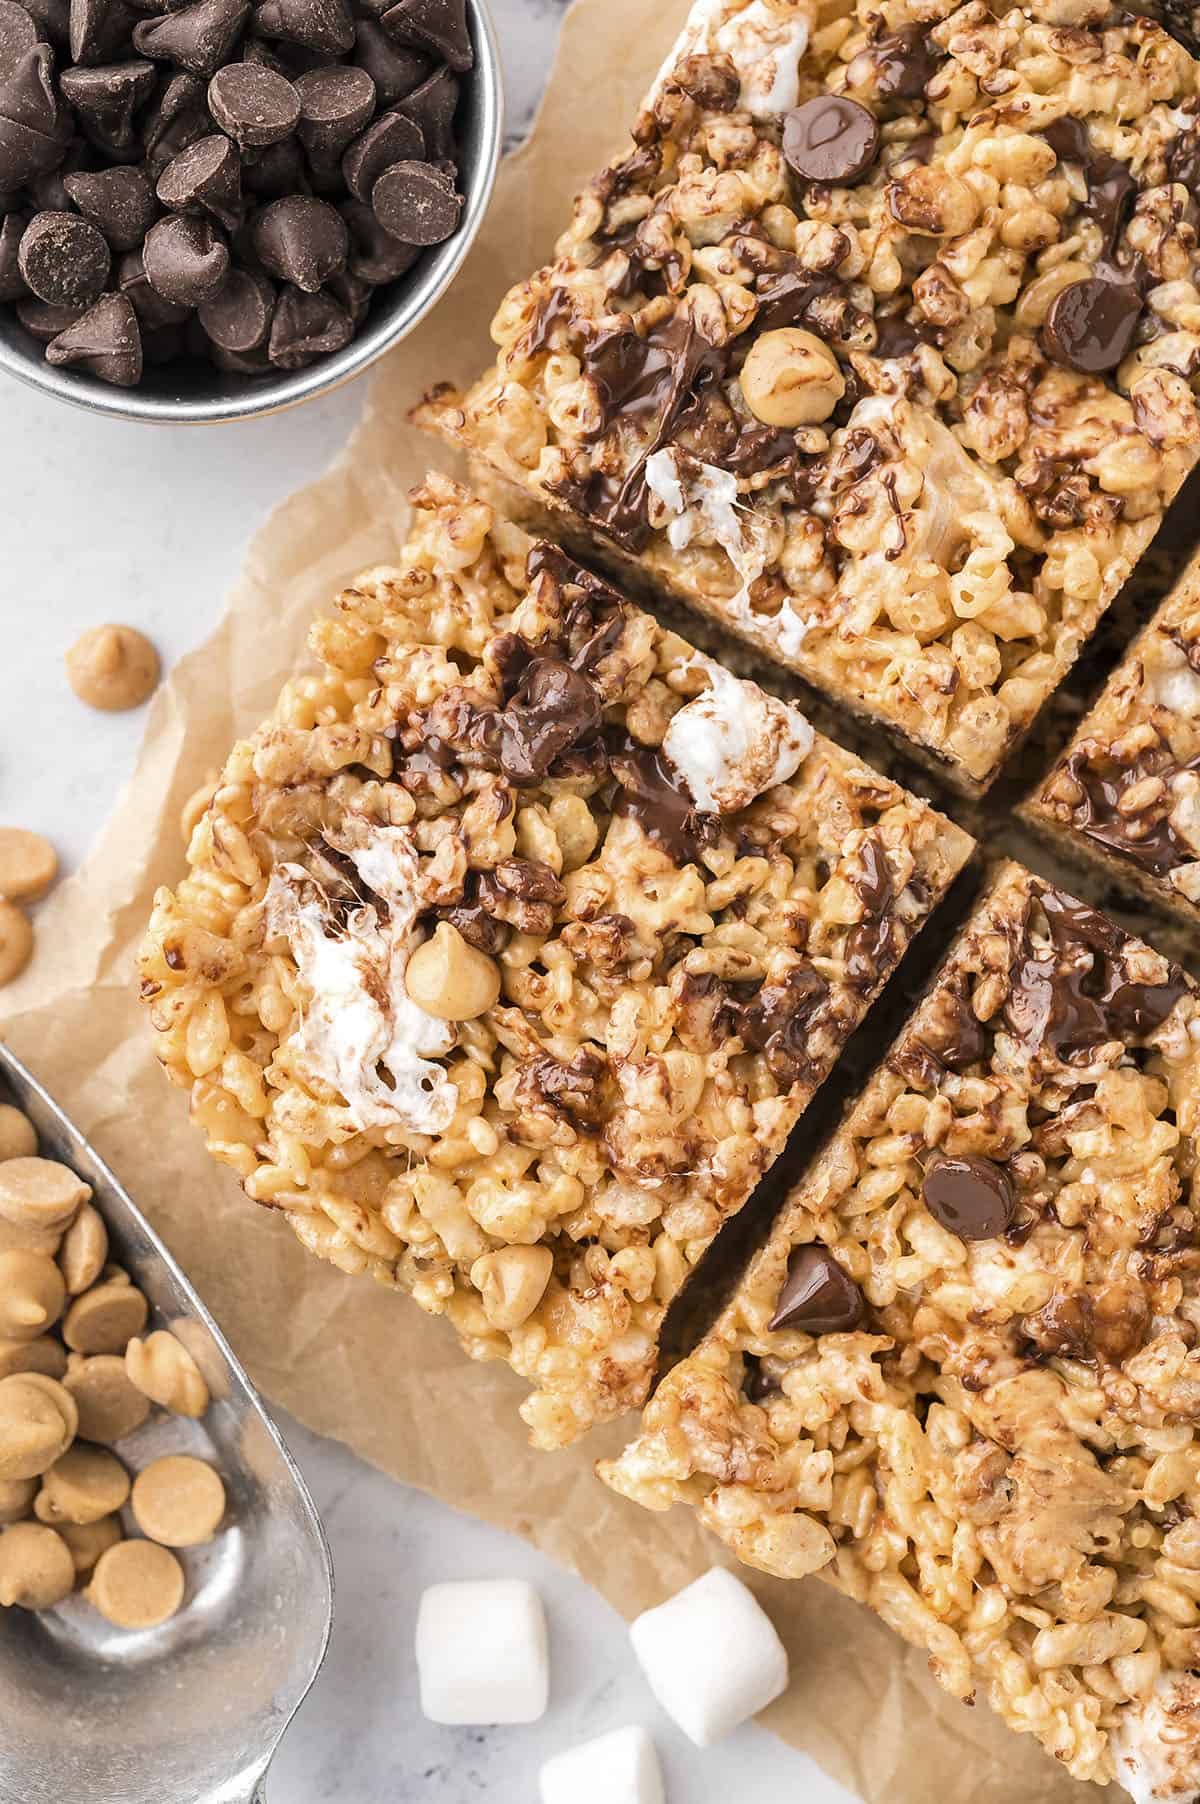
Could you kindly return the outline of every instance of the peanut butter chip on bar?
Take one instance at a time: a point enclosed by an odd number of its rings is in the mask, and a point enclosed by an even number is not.
[[[124,1540],[102,1554],[84,1595],[112,1625],[130,1630],[155,1627],[176,1613],[184,1597],[184,1575],[177,1558],[165,1548],[147,1540]]]
[[[90,706],[103,711],[122,711],[140,706],[153,691],[159,680],[160,664],[157,652],[145,635],[128,626],[110,624],[88,629],[66,654],[66,668],[71,687],[79,698]]]
[[[122,1276],[107,1280],[76,1298],[67,1311],[62,1331],[66,1345],[74,1351],[91,1354],[123,1354],[128,1341],[144,1329],[148,1315],[148,1305],[144,1296]]]
[[[32,926],[20,908],[10,901],[0,899],[0,986],[14,980],[27,966],[32,956],[34,940]]]
[[[74,1586],[76,1570],[70,1551],[60,1535],[50,1528],[36,1523],[21,1522],[5,1530],[0,1536],[0,1606],[40,1610],[50,1608],[67,1598]]]
[[[18,1249],[0,1253],[0,1335],[15,1340],[38,1338],[58,1320],[65,1302],[66,1292],[61,1273],[51,1257],[47,1254]]]
[[[37,1150],[37,1136],[33,1124],[23,1112],[8,1104],[0,1104],[0,1162],[33,1155]]]
[[[210,1401],[208,1386],[191,1354],[172,1333],[159,1329],[144,1340],[131,1339],[125,1351],[125,1370],[133,1385],[150,1400],[175,1413],[190,1417],[202,1417]]]
[[[66,1232],[58,1253],[59,1264],[69,1295],[76,1296],[90,1288],[101,1275],[108,1252],[108,1235],[103,1219],[91,1203],[85,1203]]]
[[[109,1445],[132,1433],[146,1421],[150,1411],[150,1400],[128,1379],[124,1359],[112,1353],[81,1358],[73,1357],[64,1381],[64,1388],[74,1397],[79,1413],[78,1435],[86,1441]]]
[[[48,889],[57,872],[57,857],[51,843],[40,835],[29,830],[11,827],[0,827],[0,896],[12,902],[36,900]]]
[[[30,1157],[19,1157],[0,1162],[0,1216],[15,1224],[64,1229],[80,1204],[91,1196],[91,1188],[66,1166],[52,1160]]]
[[[170,1547],[192,1547],[211,1540],[225,1515],[226,1500],[223,1482],[215,1470],[205,1462],[189,1456],[167,1456],[155,1461],[136,1477],[131,1495],[131,1506],[135,1520],[144,1533],[154,1541]]]
[[[109,1452],[87,1446],[73,1446],[46,1473],[34,1507],[38,1519],[53,1525],[63,1521],[79,1525],[91,1523],[122,1508],[130,1495],[130,1478],[119,1460]]]
[[[38,1477],[52,1467],[68,1448],[75,1432],[77,1416],[73,1399],[52,1379],[36,1374],[17,1374],[0,1381],[0,1479],[14,1480]]]

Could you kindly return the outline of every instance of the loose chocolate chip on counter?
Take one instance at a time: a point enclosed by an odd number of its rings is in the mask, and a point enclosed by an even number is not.
[[[877,158],[880,139],[878,124],[869,110],[852,99],[824,93],[791,110],[784,118],[782,141],[783,155],[790,168],[805,181],[824,183],[852,183],[862,176]]]
[[[133,27],[133,18],[128,8],[116,0],[69,0],[69,41],[71,60],[77,65],[97,65],[107,61],[128,44]]]
[[[261,0],[254,13],[254,28],[267,39],[283,39],[324,55],[334,56],[350,50],[355,42],[355,23],[346,0]]]
[[[41,42],[17,58],[11,67],[0,71],[0,190],[15,190],[34,177],[58,167],[65,154],[70,135],[69,119],[57,95],[53,79],[53,50]]]
[[[272,366],[284,369],[296,369],[304,367],[318,357],[343,348],[353,336],[353,323],[348,313],[330,296],[324,293],[307,293],[293,286],[283,288],[271,325],[268,353]]]
[[[143,363],[140,333],[136,315],[127,297],[112,293],[104,295],[80,318],[47,345],[46,358],[51,365],[81,368],[110,384],[125,387],[135,386],[141,379]]]
[[[925,1172],[922,1195],[927,1209],[940,1225],[964,1241],[994,1238],[1004,1233],[1012,1221],[1016,1197],[1010,1177],[1003,1168],[987,1158],[973,1155],[935,1157]]]
[[[396,45],[373,20],[365,19],[357,23],[354,60],[371,78],[375,86],[379,107],[386,107],[414,93],[432,73],[431,60],[420,52]]]
[[[794,1328],[814,1335],[837,1332],[849,1332],[859,1327],[865,1318],[866,1308],[861,1292],[830,1252],[823,1245],[812,1244],[798,1247],[790,1257],[786,1276],[769,1329]]]
[[[425,52],[457,72],[465,72],[472,67],[474,58],[466,18],[465,0],[400,0],[382,14],[382,29],[396,42]]]
[[[1054,298],[1041,331],[1041,341],[1046,354],[1056,362],[1083,373],[1098,374],[1115,369],[1130,351],[1141,314],[1142,302],[1136,284],[1092,276],[1069,285]]]
[[[346,224],[334,207],[315,196],[292,195],[271,203],[257,216],[252,229],[254,247],[266,272],[309,293],[315,293],[331,275],[346,265],[350,239]]]
[[[0,71],[10,69],[21,56],[34,49],[43,36],[28,11],[15,0],[0,0]]]
[[[241,220],[242,210],[239,156],[230,139],[219,133],[201,139],[173,159],[160,174],[157,185],[157,197],[167,207],[177,212],[208,212],[228,230],[234,230]]]
[[[39,299],[50,304],[76,306],[91,304],[103,292],[110,268],[110,251],[98,227],[78,215],[62,212],[43,212],[33,219],[22,236],[18,252],[19,270],[30,291]]]
[[[299,92],[286,77],[267,67],[250,62],[228,64],[214,75],[208,89],[208,106],[214,120],[241,149],[259,149],[274,145],[291,135],[300,117],[301,104]]]
[[[297,135],[312,158],[336,159],[369,122],[375,109],[375,86],[366,70],[353,66],[328,66],[298,77],[295,85],[302,103]]]
[[[208,221],[191,215],[174,215],[157,222],[147,235],[143,249],[145,271],[151,285],[165,299],[184,307],[195,307],[214,294],[226,277],[230,264],[229,248],[219,230]]]
[[[433,73],[417,87],[401,98],[397,110],[413,121],[422,131],[426,157],[435,160],[444,159],[453,150],[453,124],[459,97],[459,84],[456,76],[444,66]]]
[[[66,193],[82,215],[100,229],[112,251],[130,252],[140,245],[158,213],[154,192],[143,170],[126,165],[93,172],[80,172],[64,177],[63,183]]]
[[[0,223],[0,302],[19,300],[29,292],[19,269],[18,252],[20,240],[28,223],[28,216],[17,212],[8,212]]]
[[[193,4],[138,23],[133,30],[133,45],[142,55],[171,63],[205,80],[210,79],[230,54],[247,16],[249,0],[197,0]]]
[[[409,162],[394,164],[378,177],[371,192],[371,207],[388,233],[399,241],[424,247],[445,241],[457,227],[462,204],[451,180],[429,164]]]
[[[399,278],[420,256],[420,247],[398,241],[389,234],[370,207],[356,201],[349,201],[342,204],[340,212],[349,229],[351,240],[348,268],[350,275],[373,287],[385,284]]]
[[[26,331],[41,342],[48,343],[81,317],[85,309],[80,306],[64,306],[52,303],[45,303],[31,297],[17,302],[17,318]]]
[[[348,147],[342,161],[342,170],[349,190],[360,202],[369,203],[374,183],[385,169],[397,163],[422,160],[425,152],[423,136],[415,122],[399,111],[391,111],[374,120]]]
[[[190,308],[167,300],[156,291],[146,275],[142,251],[138,250],[124,254],[119,261],[117,271],[117,289],[129,299],[137,315],[143,334],[144,352],[149,356],[149,334],[181,324],[189,317]]]
[[[274,286],[265,278],[235,267],[214,295],[200,306],[198,313],[199,322],[210,340],[224,351],[244,354],[255,349],[267,339],[276,299]]]

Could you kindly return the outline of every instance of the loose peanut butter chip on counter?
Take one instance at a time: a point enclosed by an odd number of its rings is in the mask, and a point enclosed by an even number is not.
[[[150,1413],[150,1400],[129,1379],[123,1359],[113,1353],[88,1357],[72,1356],[63,1385],[75,1400],[79,1416],[78,1434],[83,1440],[107,1446],[120,1440],[143,1425]]]
[[[123,1539],[123,1531],[119,1517],[114,1513],[87,1524],[62,1523],[56,1530],[69,1548],[77,1576],[84,1576],[92,1570],[103,1553]]]
[[[149,1540],[124,1540],[102,1554],[84,1595],[109,1622],[120,1628],[143,1629],[154,1627],[170,1618],[179,1609],[184,1593],[184,1573],[177,1559],[167,1549]]]
[[[36,1373],[23,1373],[0,1380],[0,1479],[15,1480],[38,1477],[51,1468],[70,1446],[78,1420],[74,1401],[57,1381]]]
[[[210,1541],[225,1515],[226,1499],[222,1479],[209,1464],[193,1457],[173,1455],[154,1460],[135,1479],[131,1495],[132,1512],[141,1530],[152,1540],[170,1547],[191,1547]]]
[[[65,1228],[79,1205],[91,1196],[91,1188],[65,1165],[53,1160],[27,1156],[8,1159],[0,1164],[0,1216],[19,1225]]]
[[[0,986],[13,981],[28,965],[33,954],[34,939],[32,925],[27,917],[16,904],[0,898]]]
[[[37,1135],[33,1124],[23,1112],[9,1104],[0,1104],[0,1162],[37,1154]]]
[[[103,711],[124,711],[141,705],[157,686],[160,673],[160,662],[154,646],[142,633],[128,626],[108,624],[87,630],[66,653],[67,676],[75,694],[88,705]]]
[[[148,1305],[144,1296],[121,1274],[104,1281],[75,1299],[64,1318],[62,1333],[67,1346],[74,1351],[90,1354],[106,1353],[122,1354],[130,1339],[143,1332],[148,1316]]]
[[[0,1480],[0,1524],[10,1524],[29,1516],[38,1486],[37,1478],[16,1480]]]
[[[133,1338],[125,1349],[125,1368],[130,1380],[150,1400],[175,1413],[190,1417],[201,1417],[208,1408],[210,1397],[208,1386],[191,1354],[173,1334],[165,1330],[157,1330],[143,1340]]]
[[[130,1496],[129,1475],[119,1460],[112,1454],[97,1448],[74,1445],[45,1474],[34,1507],[37,1518],[55,1527],[60,1521],[84,1526],[121,1509]]]
[[[16,1374],[25,1373],[43,1374],[59,1381],[67,1370],[67,1353],[61,1343],[50,1334],[32,1340],[0,1339],[0,1380]]]
[[[108,1234],[102,1217],[92,1204],[84,1203],[65,1234],[57,1257],[69,1295],[76,1296],[89,1289],[102,1274],[108,1251]]]
[[[59,1320],[66,1298],[66,1289],[59,1268],[48,1254],[16,1249],[0,1253],[0,1335],[10,1339],[36,1339]]]
[[[71,1553],[63,1539],[51,1528],[35,1523],[21,1522],[5,1530],[0,1536],[0,1606],[15,1606],[37,1610],[50,1608],[64,1600],[74,1588],[76,1572]]]
[[[25,829],[0,826],[0,896],[11,902],[31,901],[40,898],[47,890],[57,874],[58,862],[53,846],[43,836]]]

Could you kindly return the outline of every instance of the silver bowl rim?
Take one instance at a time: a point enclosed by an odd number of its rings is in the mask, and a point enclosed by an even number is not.
[[[0,336],[0,370],[50,396],[96,414],[149,424],[207,425],[265,417],[327,393],[358,376],[409,333],[441,299],[466,258],[486,214],[499,166],[503,112],[503,88],[497,38],[486,0],[467,0],[476,55],[471,82],[476,147],[469,169],[464,170],[465,207],[455,236],[428,252],[410,289],[404,289],[342,350],[323,357],[305,369],[248,381],[245,387],[223,395],[165,398],[105,384],[96,378],[46,364],[39,345],[31,351]]]

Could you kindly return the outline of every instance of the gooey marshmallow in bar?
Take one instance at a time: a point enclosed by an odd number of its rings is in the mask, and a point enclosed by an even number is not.
[[[817,1572],[928,1653],[933,1675],[958,1699],[986,1698],[1014,1729],[1032,1734],[1078,1779],[1122,1782],[1142,1804],[1189,1804],[1200,1783],[1200,1442],[1200,1274],[1195,1243],[1200,1077],[1200,995],[1179,969],[1099,914],[1012,864],[980,902],[930,991],[827,1147],[795,1187],[771,1236],[707,1337],[657,1388],[636,1441],[602,1473],[614,1488],[655,1510],[683,1501],[746,1563],[787,1578]]]
[[[1200,66],[1159,26],[1096,0],[1039,0],[990,11],[980,0],[835,6],[823,0],[699,0],[633,128],[633,143],[582,192],[553,261],[508,291],[492,323],[498,361],[466,392],[435,390],[416,417],[464,446],[525,515],[548,514],[638,584],[692,604],[906,743],[957,787],[977,794],[990,782],[1140,556],[1200,448],[1194,388],[1200,361],[1195,204]]]
[[[190,1091],[195,1122],[255,1201],[281,1212],[307,1247],[350,1271],[368,1271],[450,1318],[473,1357],[505,1357],[533,1387],[524,1412],[539,1445],[556,1445],[646,1396],[664,1312],[723,1223],[741,1208],[878,989],[970,850],[969,838],[915,798],[814,733],[796,709],[729,675],[549,544],[536,544],[454,483],[429,477],[399,566],[368,572],[310,632],[315,671],[288,684],[270,718],[233,752],[190,837],[187,876],[159,894],[141,960],[142,986],[167,1072]]]

